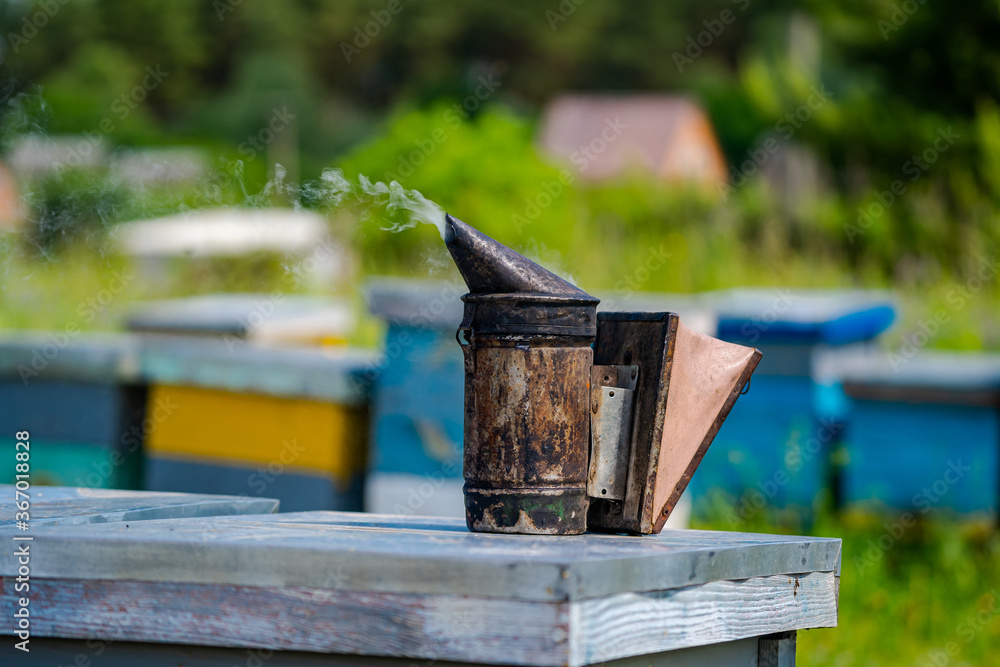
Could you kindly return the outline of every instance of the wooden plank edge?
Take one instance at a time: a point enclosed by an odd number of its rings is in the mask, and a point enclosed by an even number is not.
[[[41,637],[148,642],[473,662],[477,663],[576,667],[627,657],[700,646],[808,628],[837,626],[839,580],[832,571],[717,582],[652,593],[624,593],[586,601],[545,603],[474,598],[470,596],[372,593],[297,587],[261,587],[160,582],[38,579],[32,581],[33,635]],[[6,606],[15,603],[14,578],[0,578],[0,596]]]
[[[572,639],[570,667],[576,667],[634,656],[650,654],[804,629],[837,626],[839,579],[833,571],[793,575],[779,575],[735,581],[721,581],[651,594],[622,594],[575,603],[571,617]]]

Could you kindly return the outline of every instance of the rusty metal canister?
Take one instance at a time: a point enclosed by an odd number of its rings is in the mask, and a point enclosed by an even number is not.
[[[465,356],[464,486],[467,524],[472,531],[535,534],[578,534],[586,531],[588,458],[590,437],[590,376],[599,300],[449,215],[446,243],[471,291],[464,298],[464,319],[457,334]]]

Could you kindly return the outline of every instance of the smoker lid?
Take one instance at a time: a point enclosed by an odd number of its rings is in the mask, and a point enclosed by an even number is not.
[[[446,215],[445,243],[472,295],[529,294],[535,297],[547,295],[568,300],[597,304],[599,300],[562,278],[454,217]]]

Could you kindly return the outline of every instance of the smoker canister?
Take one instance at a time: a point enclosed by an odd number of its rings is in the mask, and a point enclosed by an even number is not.
[[[457,335],[465,356],[464,487],[467,524],[472,531],[537,534],[577,534],[586,531],[588,458],[590,437],[590,376],[599,300],[462,222],[448,216],[445,241],[471,292],[464,297],[464,317]]]

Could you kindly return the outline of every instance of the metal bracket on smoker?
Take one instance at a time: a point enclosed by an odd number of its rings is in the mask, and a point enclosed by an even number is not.
[[[638,366],[639,370],[634,392],[626,469],[624,499],[620,501],[591,498],[587,521],[588,529],[618,533],[647,534],[653,531],[652,499],[659,457],[668,388],[669,368],[678,321],[677,315],[672,313],[635,313],[603,312],[598,314],[598,331],[594,349],[594,361],[596,366],[613,365]]]
[[[591,447],[587,491],[589,497],[621,502],[625,499],[631,444],[633,407],[639,369],[638,365],[596,365],[591,368]]]

